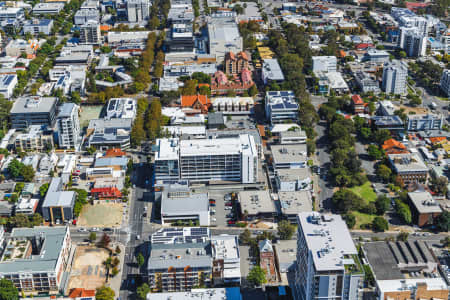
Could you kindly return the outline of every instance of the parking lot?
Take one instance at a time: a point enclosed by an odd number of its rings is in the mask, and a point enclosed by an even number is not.
[[[226,206],[224,198],[226,197],[224,196],[231,193],[228,189],[227,191],[221,190],[209,190],[209,200],[215,200],[215,205],[210,203],[210,211],[214,211],[214,213],[211,213],[211,225],[215,226],[214,225],[222,227],[223,226],[228,226],[228,221],[232,219],[228,216],[232,213],[234,218],[235,216],[234,210],[231,209],[231,206]],[[231,201],[226,201],[229,202]]]

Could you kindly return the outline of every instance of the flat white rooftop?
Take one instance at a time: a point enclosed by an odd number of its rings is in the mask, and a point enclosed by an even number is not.
[[[347,264],[348,259],[344,258],[345,255],[357,254],[357,250],[354,244],[346,224],[340,215],[332,215],[320,214],[316,212],[303,212],[298,215],[299,230],[303,232],[307,246],[312,255],[315,267],[317,271],[337,270],[344,270],[344,263]]]

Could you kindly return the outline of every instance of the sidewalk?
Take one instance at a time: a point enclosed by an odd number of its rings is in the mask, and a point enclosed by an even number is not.
[[[125,260],[124,258],[125,254],[125,248],[122,244],[118,243],[114,244],[111,244],[111,248],[114,252],[116,246],[120,246],[121,252],[118,256],[120,260],[119,268],[119,272],[116,276],[112,277],[110,276],[107,284],[110,288],[114,290],[117,299],[118,295],[119,296],[122,279],[123,267]]]

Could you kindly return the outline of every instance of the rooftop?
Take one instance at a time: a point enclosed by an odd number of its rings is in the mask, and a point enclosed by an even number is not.
[[[271,197],[269,191],[263,190],[265,191],[241,191],[238,193],[238,197],[240,204],[242,213],[243,212],[247,211],[249,215],[268,214],[272,213],[276,213],[276,208],[274,202]]]
[[[401,154],[388,154],[388,157],[391,162],[394,166],[397,172],[405,172],[409,171],[422,172],[428,171],[428,168],[422,160],[417,153],[403,153]]]
[[[262,70],[264,77],[265,78],[269,80],[280,81],[284,80],[284,76],[280,66],[279,65],[277,59],[264,59],[263,61]]]
[[[9,240],[0,263],[0,274],[15,273],[22,271],[29,270],[36,272],[55,272],[56,270],[58,259],[66,237],[69,233],[68,227],[35,227],[33,228],[14,228],[11,233],[11,240]],[[40,240],[40,247],[35,248],[28,257],[23,257],[26,253],[26,247],[31,247],[31,240]]]
[[[300,181],[305,179],[310,178],[311,174],[308,168],[299,168],[295,169],[277,169],[276,172],[276,176],[282,181],[291,181],[298,180]]]
[[[150,256],[148,260],[148,270],[166,270],[171,267],[177,269],[183,269],[187,266],[194,268],[211,268],[212,264],[211,248],[209,243],[192,243],[186,244],[182,243],[180,244],[152,244]]]
[[[75,191],[63,191],[62,188],[63,184],[62,183],[62,179],[58,177],[54,177],[51,181],[46,195],[43,203],[41,207],[59,207],[57,206],[66,207],[73,207],[75,200]]]
[[[210,239],[210,233],[209,228],[205,227],[170,227],[166,228],[163,228],[151,235],[151,245],[160,244],[180,244],[193,243],[204,243]]]
[[[240,300],[242,299],[240,295],[239,286],[234,288],[219,288],[197,289],[193,289],[189,292],[177,292],[155,293],[149,293],[147,296],[147,300]]]
[[[50,112],[53,106],[56,105],[57,99],[56,97],[44,97],[30,96],[28,97],[24,97],[16,99],[10,112],[12,114],[40,113],[45,113]]]
[[[228,235],[224,234],[222,235],[216,235],[211,237],[212,251],[212,255],[214,259],[233,260],[239,260],[240,256],[238,242],[238,237],[233,235]]]
[[[279,201],[280,201],[281,210],[282,214],[287,215],[292,215],[297,214],[303,212],[309,212],[313,211],[312,201],[311,194],[309,190],[303,190],[299,191],[283,192],[278,192]]]
[[[289,144],[287,145],[271,145],[271,150],[274,164],[280,164],[293,163],[301,161],[307,161],[307,148],[306,144],[302,144],[294,145]]]
[[[303,212],[298,215],[299,232],[304,236],[308,249],[312,256],[316,271],[323,271],[344,270],[346,265],[353,265],[357,264],[358,257],[349,258],[349,256],[357,256],[357,251],[345,222],[340,215],[330,215],[320,214],[316,212]]]
[[[443,211],[442,210],[438,203],[435,201],[430,193],[426,191],[417,191],[413,192],[409,192],[408,195],[409,198],[417,210],[420,214],[435,213],[440,213]]]

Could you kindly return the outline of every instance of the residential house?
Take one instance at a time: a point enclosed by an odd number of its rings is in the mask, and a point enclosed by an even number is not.
[[[402,143],[392,138],[387,140],[383,143],[382,148],[384,151],[386,155],[393,154],[404,154],[409,153],[409,151],[406,146]]]
[[[181,101],[181,107],[183,108],[187,108],[192,109],[188,112],[193,114],[200,113],[205,114],[208,112],[210,105],[211,107],[211,102],[207,95],[201,95],[197,94],[199,95],[186,96],[182,95],[180,99]]]
[[[366,112],[365,111],[365,104],[360,95],[353,95],[351,98],[352,109],[353,109],[354,114],[358,114]]]
[[[105,187],[101,188],[94,188],[90,190],[91,196],[95,199],[93,203],[98,203],[103,201],[101,200],[106,200],[106,202],[116,202],[121,201],[122,195],[121,191],[116,187]]]
[[[260,265],[263,270],[265,270],[267,282],[274,282],[277,280],[277,276],[275,262],[275,256],[272,244],[270,240],[266,239],[259,242],[258,247],[259,247]]]

